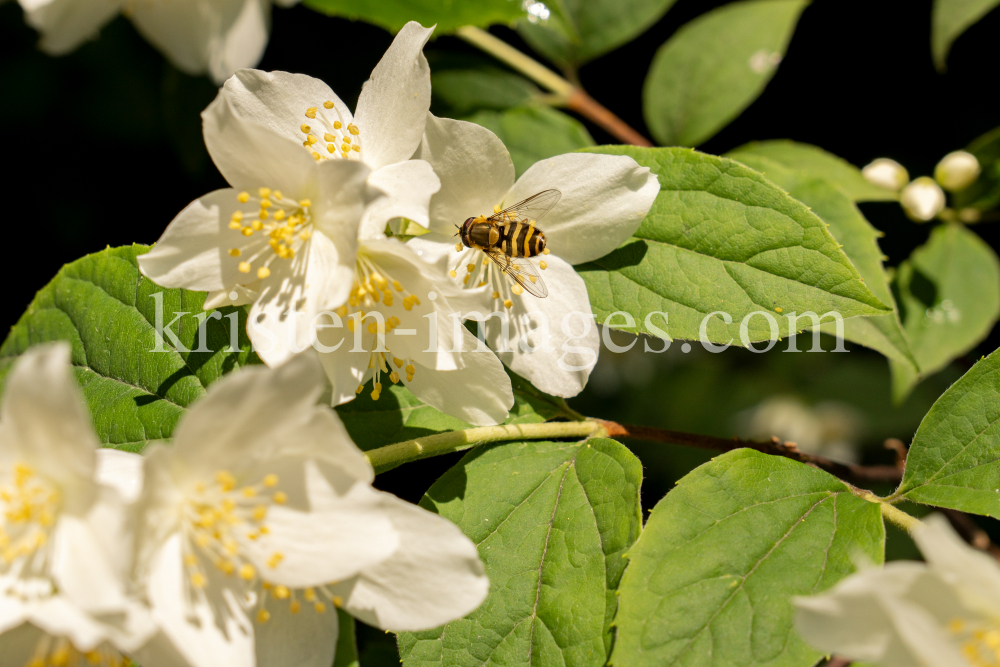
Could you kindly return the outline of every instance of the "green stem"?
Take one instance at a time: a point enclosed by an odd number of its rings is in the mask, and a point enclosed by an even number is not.
[[[572,83],[525,54],[483,30],[472,26],[463,26],[456,31],[457,36],[500,60],[546,89],[556,94],[565,102],[574,91],[575,87]]]
[[[385,472],[405,463],[421,459],[464,450],[483,444],[510,440],[584,437],[594,435],[603,429],[601,425],[593,421],[580,422],[556,422],[516,425],[504,425],[474,428],[437,434],[405,441],[367,451],[366,456],[377,473]]]
[[[912,533],[915,528],[921,524],[920,520],[895,507],[882,498],[869,491],[852,487],[851,490],[853,494],[863,499],[873,503],[878,504],[883,518],[908,533]]]

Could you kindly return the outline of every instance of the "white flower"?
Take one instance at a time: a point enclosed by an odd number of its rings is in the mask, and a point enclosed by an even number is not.
[[[484,599],[488,584],[474,544],[446,520],[370,487],[374,473],[331,409],[315,405],[323,389],[322,372],[310,351],[273,370],[261,367],[244,370],[219,381],[183,418],[174,432],[174,445],[154,447],[144,458],[144,488],[136,507],[143,528],[138,549],[138,576],[144,583],[155,618],[171,646],[170,650],[145,650],[136,657],[146,667],[178,664],[169,656],[180,655],[192,667],[216,667],[220,665],[330,667],[337,635],[335,604],[385,630],[429,629],[469,613]]]
[[[909,181],[909,175],[904,166],[889,158],[877,158],[861,170],[864,178],[874,185],[896,192],[903,188]]]
[[[257,65],[268,42],[272,0],[20,0],[28,23],[42,34],[40,47],[49,54],[60,55],[70,52],[92,37],[108,22],[120,12],[126,15],[147,40],[162,52],[179,69],[190,75],[208,74],[219,84],[238,69]],[[275,0],[279,6],[293,6],[299,0]]]
[[[401,216],[425,222],[430,198],[440,183],[427,162],[409,160],[421,140],[430,97],[429,70],[421,49],[432,31],[411,22],[401,30],[363,88],[355,117],[324,82],[302,75],[241,70],[226,85],[203,115],[206,144],[218,168],[235,189],[216,191],[191,204],[172,222],[154,249],[139,259],[144,274],[163,286],[212,291],[204,307],[252,302],[249,336],[267,364],[277,364],[314,343],[318,316],[347,302],[355,281],[359,229],[381,232],[389,219]]]
[[[804,639],[820,650],[833,652],[856,661],[872,662],[887,667],[978,667],[1000,663],[1000,567],[993,558],[966,545],[953,530],[943,516],[932,515],[912,534],[927,563],[894,561],[879,569],[868,568],[848,577],[824,594],[793,599],[797,609],[796,628]]]
[[[946,190],[953,192],[957,192],[966,188],[976,180],[981,172],[981,167],[978,160],[973,154],[960,150],[948,154],[937,164],[934,173],[935,180]]]
[[[944,209],[946,201],[944,192],[935,180],[926,176],[915,179],[904,188],[900,195],[900,203],[908,217],[917,222],[926,222],[932,220]]]
[[[102,667],[123,664],[122,652],[134,652],[155,630],[143,608],[126,595],[127,555],[131,550],[123,501],[115,489],[97,482],[98,444],[87,411],[69,367],[69,345],[61,344],[30,349],[18,360],[8,378],[0,411],[0,654],[5,665],[77,665],[82,658]]]
[[[585,385],[599,350],[599,339],[585,285],[572,266],[603,257],[629,238],[641,223],[660,190],[657,178],[629,157],[578,153],[562,155],[537,162],[515,182],[513,165],[504,144],[488,130],[472,123],[429,116],[418,157],[431,163],[441,180],[441,189],[431,200],[429,228],[432,232],[407,243],[451,275],[456,285],[467,287],[468,307],[487,315],[492,311],[511,311],[509,341],[503,341],[501,320],[494,315],[486,323],[486,340],[509,367],[549,394],[564,397],[577,395]],[[455,230],[469,217],[491,214],[549,188],[562,191],[558,204],[539,223],[552,253],[533,259],[550,293],[546,299],[512,290],[506,278],[481,251],[456,246]]]

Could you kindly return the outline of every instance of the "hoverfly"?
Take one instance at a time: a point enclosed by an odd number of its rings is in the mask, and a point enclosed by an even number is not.
[[[548,295],[548,291],[540,275],[528,258],[547,253],[545,234],[534,225],[555,206],[561,196],[560,190],[550,189],[538,193],[490,216],[469,217],[460,228],[459,235],[464,246],[483,251],[511,281],[536,297],[543,298]]]

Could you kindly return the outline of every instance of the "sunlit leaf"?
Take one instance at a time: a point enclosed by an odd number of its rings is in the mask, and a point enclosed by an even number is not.
[[[810,667],[822,656],[794,633],[791,597],[823,591],[854,570],[854,559],[863,558],[875,563],[882,562],[885,534],[878,506],[855,497],[846,484],[826,473],[794,461],[743,449],[722,455],[689,473],[656,505],[636,545],[626,554],[629,563],[619,588],[620,606],[615,622],[617,633],[611,664],[632,667],[670,667],[674,665]]]
[[[684,26],[657,51],[645,82],[643,93],[644,117],[652,135],[662,145],[696,146],[709,138],[735,118],[760,95],[782,59],[800,14],[807,4],[807,0],[740,0],[710,11]]]

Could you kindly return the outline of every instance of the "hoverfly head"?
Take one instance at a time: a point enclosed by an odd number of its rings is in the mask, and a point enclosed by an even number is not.
[[[458,235],[459,235],[463,244],[468,247],[472,247],[469,240],[469,233],[476,217],[468,217],[459,230]]]

